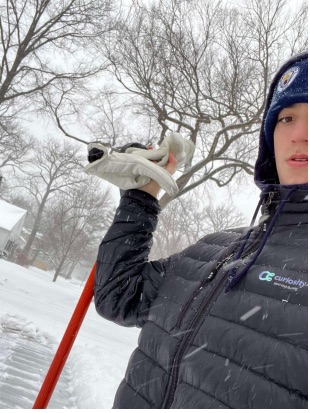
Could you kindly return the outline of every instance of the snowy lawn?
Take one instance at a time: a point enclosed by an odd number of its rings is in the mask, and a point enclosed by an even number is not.
[[[23,335],[52,346],[56,349],[62,337],[83,289],[78,281],[59,278],[56,283],[52,282],[53,274],[33,267],[28,269],[0,259],[0,337],[1,335],[1,325],[16,324],[23,331]],[[116,390],[124,374],[130,355],[136,346],[139,330],[135,328],[128,328],[120,327],[101,318],[96,312],[92,302],[69,357],[69,361],[73,375],[72,388],[74,394],[77,398],[76,403],[79,409],[111,408]],[[1,370],[1,356],[0,358],[0,372]]]

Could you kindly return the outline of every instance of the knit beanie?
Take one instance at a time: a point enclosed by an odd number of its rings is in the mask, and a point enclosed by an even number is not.
[[[296,103],[308,103],[308,57],[294,63],[288,68],[286,70],[281,77],[275,87],[270,106],[265,118],[264,129],[266,142],[271,153],[274,154],[274,138],[273,140],[274,131],[278,116],[281,110],[291,106]]]

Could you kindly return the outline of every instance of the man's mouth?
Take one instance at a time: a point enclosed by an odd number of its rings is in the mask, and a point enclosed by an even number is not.
[[[287,161],[290,166],[301,167],[306,166],[308,163],[308,155],[306,154],[294,154]]]

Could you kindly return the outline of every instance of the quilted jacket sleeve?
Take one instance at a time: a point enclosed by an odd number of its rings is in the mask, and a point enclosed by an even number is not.
[[[157,200],[145,192],[137,190],[130,190],[125,192],[117,209],[113,223],[101,243],[99,249],[97,261],[97,269],[95,279],[94,291],[96,310],[103,317],[123,326],[142,326],[147,319],[151,303],[156,297],[158,289],[164,278],[167,260],[149,262],[148,257],[152,242],[152,234],[157,224],[157,218],[160,208]]]

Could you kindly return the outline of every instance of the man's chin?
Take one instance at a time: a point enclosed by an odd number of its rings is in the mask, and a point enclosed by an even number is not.
[[[281,178],[280,180],[280,184],[285,185],[296,185],[307,184],[308,182],[308,171],[307,169],[307,173],[297,174],[290,174],[289,176]]]

